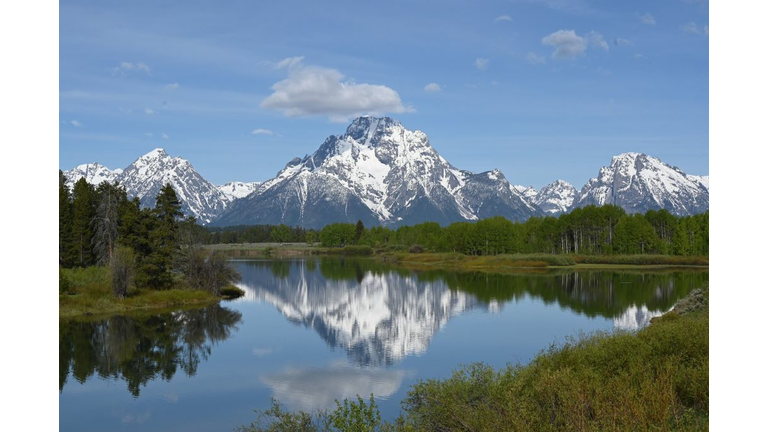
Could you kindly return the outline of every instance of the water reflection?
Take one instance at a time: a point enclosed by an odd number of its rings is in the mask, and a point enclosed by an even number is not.
[[[274,398],[286,403],[293,408],[308,410],[317,409],[329,409],[335,406],[335,401],[357,396],[375,394],[377,399],[386,398],[397,392],[407,372],[402,370],[395,370],[386,368],[376,369],[359,368],[343,363],[338,363],[322,368],[309,367],[305,368],[287,368],[277,373],[260,377],[261,381],[272,389]]]
[[[676,272],[646,273],[590,271],[586,272],[563,271],[526,274],[495,274],[430,271],[416,273],[384,266],[372,260],[334,258],[288,261],[240,261],[236,266],[243,278],[240,287],[247,292],[242,301],[263,301],[272,304],[291,322],[314,329],[329,346],[343,348],[355,364],[362,366],[392,365],[406,356],[424,354],[433,336],[454,316],[472,310],[500,313],[507,303],[532,298],[591,317],[600,317],[613,320],[616,329],[637,329],[647,325],[651,318],[671,308],[676,301],[707,279],[708,272]]]
[[[169,382],[180,368],[188,376],[195,376],[200,361],[209,359],[213,345],[228,338],[241,320],[241,313],[228,309],[217,304],[196,310],[177,311],[156,315],[114,316],[107,319],[94,321],[59,321],[60,392],[71,374],[78,382],[83,383],[91,376],[96,375],[103,379],[125,380],[129,392],[135,397],[139,396],[141,387],[157,377]],[[131,417],[131,421],[140,421],[142,415]]]

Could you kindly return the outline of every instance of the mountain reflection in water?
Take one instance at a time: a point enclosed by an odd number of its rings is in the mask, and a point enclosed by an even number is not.
[[[581,272],[567,271],[515,274],[460,273],[439,270],[418,272],[394,269],[371,260],[335,258],[309,258],[304,260],[238,261],[235,266],[243,278],[239,286],[247,292],[239,301],[263,301],[272,304],[290,321],[315,330],[328,345],[345,349],[351,360],[360,366],[392,365],[406,356],[424,354],[433,337],[453,316],[475,310],[499,313],[506,303],[532,298],[591,317],[603,317],[613,320],[615,328],[633,330],[646,326],[652,317],[660,315],[671,308],[677,300],[708,278],[708,272],[675,272],[645,273],[589,271]]]

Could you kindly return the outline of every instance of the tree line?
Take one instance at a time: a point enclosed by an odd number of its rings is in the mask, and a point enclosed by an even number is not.
[[[208,232],[200,234],[205,243],[305,242],[311,244],[319,242],[323,247],[344,247],[358,245],[379,248],[393,247],[438,252],[455,252],[471,255],[489,255],[527,253],[602,255],[629,254],[657,254],[687,256],[708,256],[708,212],[691,216],[678,217],[665,210],[652,210],[642,214],[628,214],[620,207],[612,205],[596,206],[590,205],[556,217],[533,217],[524,222],[513,222],[499,216],[472,222],[458,222],[444,227],[434,221],[394,229],[382,226],[365,227],[362,222],[328,224],[319,231],[283,225],[236,226],[223,228],[206,228]]]
[[[170,184],[166,184],[157,194],[154,208],[142,208],[138,198],[129,199],[124,187],[106,182],[96,186],[90,184],[83,178],[77,181],[70,192],[63,173],[59,170],[59,263],[61,267],[110,266],[112,276],[112,287],[117,297],[125,297],[130,284],[140,287],[155,289],[168,289],[173,287],[181,277],[188,286],[200,289],[207,289],[219,295],[219,289],[237,279],[237,273],[227,266],[223,258],[206,252],[199,245],[207,240],[208,234],[192,217],[184,218],[181,209],[181,202]]]
[[[366,245],[377,248],[391,246],[430,250],[436,252],[455,252],[471,255],[490,255],[524,253],[573,254],[661,254],[687,256],[707,256],[709,251],[708,212],[691,216],[680,217],[673,215],[666,210],[652,210],[642,214],[627,214],[622,208],[612,205],[581,207],[558,217],[533,217],[524,222],[513,222],[499,216],[472,222],[458,222],[444,227],[432,221],[412,226],[404,226],[394,229],[380,226],[365,228],[361,224],[338,223],[325,226],[319,233],[319,239],[322,245],[328,247],[342,247],[350,245]]]

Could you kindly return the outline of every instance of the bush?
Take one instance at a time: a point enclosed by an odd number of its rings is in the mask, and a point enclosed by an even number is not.
[[[418,244],[415,244],[411,246],[410,247],[408,250],[409,253],[413,253],[416,254],[425,252],[425,248],[422,246]]]
[[[221,289],[231,284],[240,280],[240,275],[230,266],[225,257],[221,254],[198,247],[191,247],[185,251],[180,261],[180,267],[188,284],[194,289],[199,289],[208,291],[217,296],[221,296]]]
[[[114,295],[118,298],[125,298],[127,294],[129,286],[135,273],[135,254],[131,248],[123,246],[119,246],[113,253],[110,258],[111,284]]]
[[[373,254],[373,250],[370,246],[366,245],[348,245],[343,248],[343,255],[354,255],[365,256]]]
[[[222,298],[229,300],[239,298],[245,295],[245,291],[233,285],[229,285],[220,289],[220,293]]]
[[[72,288],[68,278],[64,275],[64,272],[63,272],[61,267],[59,267],[59,293],[62,294],[71,294],[72,292]]]

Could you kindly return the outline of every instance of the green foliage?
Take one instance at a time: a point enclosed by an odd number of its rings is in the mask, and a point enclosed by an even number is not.
[[[65,275],[63,271],[61,265],[59,268],[59,294],[72,294],[72,288],[70,283],[68,279]]]
[[[270,237],[273,242],[281,243],[289,241],[291,238],[291,229],[286,225],[282,224],[273,228],[270,233]]]
[[[329,415],[328,422],[334,429],[343,432],[374,432],[380,428],[382,423],[380,413],[374,399],[373,393],[370,397],[368,405],[358,394],[357,401],[350,401],[346,398],[343,402],[336,401],[337,408]]]
[[[221,288],[220,290],[221,298],[229,300],[239,298],[245,295],[245,291],[233,285],[228,285]]]
[[[348,245],[343,248],[343,255],[353,255],[364,256],[373,254],[373,250],[370,246],[366,245]]]
[[[91,227],[91,223],[95,215],[95,192],[93,186],[86,182],[83,177],[75,183],[73,194],[72,209],[72,231],[71,238],[73,243],[74,257],[74,264],[81,267],[92,265],[94,261],[92,246],[93,233]]]
[[[347,245],[355,243],[355,237],[356,227],[354,224],[342,223],[336,223],[327,225],[320,231],[320,240],[323,247],[344,247]]]

